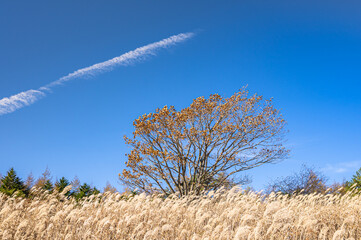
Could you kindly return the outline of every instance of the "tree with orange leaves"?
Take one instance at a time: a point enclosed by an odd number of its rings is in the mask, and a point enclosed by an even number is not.
[[[283,139],[285,131],[285,121],[279,111],[274,108],[271,100],[264,100],[262,96],[256,94],[251,96],[244,87],[229,98],[224,98],[217,94],[210,95],[208,99],[201,97],[194,99],[190,106],[178,111],[172,106],[158,109],[153,113],[143,115],[134,121],[135,130],[131,138],[124,136],[125,140],[132,148],[131,152],[127,155],[126,168],[119,176],[121,181],[129,187],[136,188],[148,193],[157,192],[162,192],[166,194],[178,193],[179,195],[196,194],[221,187],[232,175],[267,163],[271,163],[285,158],[289,152],[283,145]]]

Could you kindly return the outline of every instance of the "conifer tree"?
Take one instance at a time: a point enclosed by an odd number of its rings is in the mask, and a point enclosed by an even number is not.
[[[93,189],[89,184],[85,183],[79,187],[76,193],[74,193],[74,198],[78,200],[84,198],[84,197],[88,197],[92,195],[95,195],[100,193],[100,191],[94,187]]]
[[[351,180],[346,182],[346,189],[347,191],[356,190],[357,192],[361,192],[361,167],[355,174]]]
[[[46,190],[50,192],[52,192],[53,188],[54,188],[52,183],[49,179],[47,180],[46,180],[42,188],[42,189]]]
[[[65,188],[66,187],[71,184],[69,182],[65,177],[60,178],[57,182],[56,180],[55,187],[58,192],[62,192]]]
[[[7,195],[12,196],[15,192],[19,191],[19,195],[27,195],[27,189],[25,185],[22,181],[16,174],[15,170],[12,168],[6,173],[8,174],[4,177],[0,179],[2,183],[0,187],[0,192],[2,192],[6,194]]]

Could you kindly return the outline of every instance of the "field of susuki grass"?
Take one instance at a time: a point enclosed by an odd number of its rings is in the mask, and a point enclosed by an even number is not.
[[[290,197],[274,194],[266,196],[252,192],[243,192],[234,187],[231,191],[212,192],[201,197],[190,196],[182,198],[173,197],[149,196],[143,194],[132,196],[125,196],[118,193],[108,193],[100,194],[78,202],[73,199],[68,199],[63,195],[55,193],[37,193],[33,199],[12,198],[0,193],[0,239],[158,239],[329,239],[361,239],[361,195],[356,196],[327,194],[319,195],[301,195]]]

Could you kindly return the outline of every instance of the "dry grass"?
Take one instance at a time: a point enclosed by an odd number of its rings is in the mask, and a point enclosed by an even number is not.
[[[361,239],[361,196],[356,197],[333,195],[313,195],[297,196],[290,198],[273,194],[265,198],[253,192],[240,194],[236,187],[230,191],[221,191],[198,198],[190,197],[179,199],[174,197],[165,199],[155,196],[140,195],[124,200],[119,193],[107,193],[80,203],[66,199],[63,195],[55,194],[40,194],[34,199],[9,198],[0,193],[0,239],[278,239]]]

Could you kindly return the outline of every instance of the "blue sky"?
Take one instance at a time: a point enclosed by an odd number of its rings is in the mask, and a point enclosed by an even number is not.
[[[125,155],[130,149],[124,144],[123,135],[129,135],[133,129],[132,123],[135,118],[165,105],[173,105],[179,109],[188,106],[194,98],[214,93],[229,96],[246,84],[251,93],[258,93],[268,98],[273,97],[276,107],[281,110],[288,123],[287,145],[291,150],[290,158],[277,164],[267,165],[245,172],[253,178],[253,185],[257,190],[278,176],[285,176],[300,169],[301,164],[305,163],[322,171],[332,182],[350,178],[361,165],[360,127],[361,111],[361,3],[357,1],[252,1],[134,1],[8,1],[0,3],[0,99],[31,89],[37,89],[79,69],[111,59],[134,49],[180,33],[195,32],[195,36],[174,46],[158,51],[156,55],[130,65],[118,67],[90,78],[75,79],[53,89],[52,93],[31,105],[0,117],[0,171],[3,175],[12,166],[24,179],[30,171],[38,177],[47,166],[51,170],[54,180],[63,176],[72,179],[76,174],[82,182],[87,182],[101,188],[109,181],[121,189],[117,179],[124,166]]]

